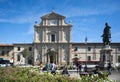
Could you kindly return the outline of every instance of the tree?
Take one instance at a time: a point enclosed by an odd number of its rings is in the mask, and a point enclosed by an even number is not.
[[[29,55],[29,51],[28,53],[27,49],[25,49],[21,52],[22,54],[25,59],[25,65],[27,63],[27,59]]]
[[[27,50],[28,49],[25,49],[21,52],[24,58],[27,58],[29,54]]]

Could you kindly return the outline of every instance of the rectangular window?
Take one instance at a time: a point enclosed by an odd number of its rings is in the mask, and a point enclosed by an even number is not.
[[[88,47],[88,51],[91,51],[91,47]]]
[[[29,51],[32,51],[32,47],[29,47]]]
[[[20,51],[20,47],[18,47],[18,51]]]
[[[91,56],[88,56],[88,61],[91,61]]]
[[[93,49],[93,60],[96,60],[96,49]]]
[[[118,51],[120,51],[120,47],[118,47]]]
[[[51,41],[54,42],[55,42],[55,35],[53,33],[51,36]]]
[[[93,53],[93,60],[96,60],[96,53]]]
[[[120,64],[120,56],[118,56],[118,61]]]
[[[78,47],[76,47],[75,46],[74,51],[78,51]]]
[[[17,56],[17,61],[20,61],[20,55]]]
[[[3,50],[1,54],[2,54],[3,57],[5,54],[5,52]]]

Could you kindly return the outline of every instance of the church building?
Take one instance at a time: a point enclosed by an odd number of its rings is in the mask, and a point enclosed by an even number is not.
[[[47,62],[50,63],[54,62],[55,63],[59,65],[68,64],[74,64],[76,61],[80,63],[84,63],[86,62],[89,64],[98,64],[100,60],[100,51],[102,48],[103,44],[101,43],[86,43],[88,44],[80,43],[76,43],[72,42],[72,24],[66,23],[66,17],[61,15],[54,12],[49,13],[41,17],[41,22],[39,23],[35,23],[34,28],[34,38],[33,43],[27,44],[24,43],[20,44],[13,44],[14,46],[14,65],[24,64],[28,64],[37,65],[40,63],[46,64]],[[111,43],[112,53],[111,58],[112,56],[112,63],[120,62],[120,43]]]

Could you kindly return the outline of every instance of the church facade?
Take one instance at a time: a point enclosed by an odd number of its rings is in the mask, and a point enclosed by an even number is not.
[[[18,56],[19,53],[19,60],[21,57],[23,62],[24,61],[26,60],[23,58],[22,57],[22,53],[20,52],[24,50],[26,46],[30,45],[32,49],[31,53],[28,49],[29,54],[31,55],[30,59],[34,59],[29,61],[32,61],[32,64],[44,63],[49,62],[53,62],[49,60],[51,59],[50,58],[49,55],[53,55],[51,54],[53,53],[49,54],[49,51],[53,51],[54,54],[55,52],[55,58],[54,63],[61,64],[67,64],[65,63],[69,64],[71,62],[70,57],[72,45],[71,40],[71,32],[72,26],[71,24],[67,24],[65,21],[65,18],[67,17],[58,14],[54,12],[50,12],[52,13],[45,15],[40,18],[42,19],[41,23],[37,24],[37,22],[34,26],[34,39],[33,44],[14,44],[15,58],[15,62],[13,63],[18,64],[21,62],[17,62]],[[17,51],[19,47],[20,45],[22,49],[18,51]]]
[[[52,51],[56,52],[55,56],[55,60],[54,62],[58,64],[65,63],[67,62],[68,64],[70,61],[71,45],[71,32],[72,26],[71,24],[67,24],[65,21],[65,17],[61,15],[57,14],[53,12],[52,13],[45,15],[41,17],[42,20],[40,24],[35,24],[34,27],[35,32],[34,41],[34,63],[41,62],[43,63],[50,62],[49,55],[53,55],[51,54],[47,54],[50,52],[48,51]],[[40,57],[40,61],[38,61],[36,60],[39,55]]]
[[[34,28],[34,39],[33,43],[29,44],[13,44],[14,46],[14,65],[23,64],[28,63],[26,64],[38,65],[36,64],[42,63],[44,64],[48,62],[50,63],[53,62],[59,65],[64,64],[72,64],[76,62],[77,61],[80,63],[85,63],[86,61],[89,63],[99,63],[100,59],[100,51],[102,48],[103,44],[101,43],[86,43],[88,44],[80,43],[74,43],[70,40],[72,40],[72,24],[69,24],[65,22],[66,17],[61,15],[54,12],[49,13],[41,17],[41,22],[39,23],[35,23]],[[112,63],[120,62],[120,43],[111,43],[111,47],[113,51],[112,52]],[[51,58],[54,57],[54,59]]]

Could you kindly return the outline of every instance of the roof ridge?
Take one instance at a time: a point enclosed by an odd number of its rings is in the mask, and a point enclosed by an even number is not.
[[[53,15],[54,15],[59,18],[64,18],[66,17],[53,11],[47,14],[42,16],[41,18],[49,18]]]

